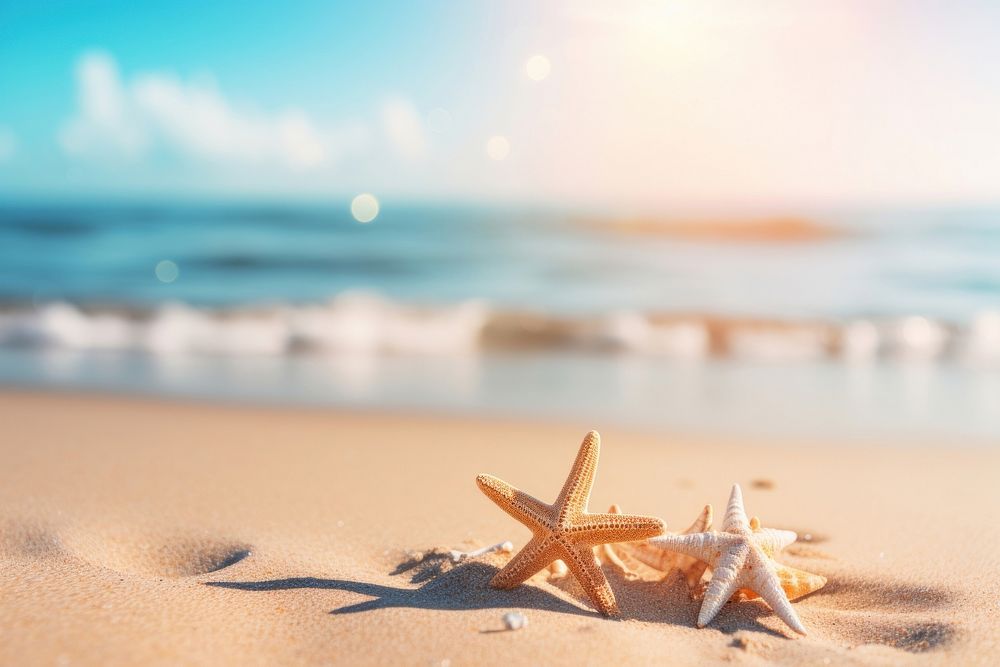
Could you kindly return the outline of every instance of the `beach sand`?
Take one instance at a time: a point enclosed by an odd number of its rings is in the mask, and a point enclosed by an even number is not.
[[[555,424],[321,410],[235,407],[122,398],[8,392],[0,395],[0,663],[7,665],[222,664],[404,664],[408,665],[539,664],[996,664],[1000,659],[1000,450],[875,444],[718,442],[635,433],[591,423]],[[793,529],[812,538],[786,549],[785,562],[829,577],[827,587],[794,604],[810,635],[798,639],[760,602],[730,603],[707,629],[694,628],[698,604],[670,583],[628,582],[608,571],[623,611],[621,620],[601,619],[565,580],[550,582],[540,575],[513,591],[494,591],[486,583],[508,556],[494,555],[453,566],[440,550],[478,547],[508,539],[522,547],[529,533],[477,491],[474,475],[488,471],[550,503],[557,494],[586,430],[602,431],[602,456],[590,508],[601,512],[614,502],[628,512],[661,515],[675,531],[687,526],[706,502],[721,513],[733,482],[742,483],[748,511],[768,526]],[[526,629],[503,633],[501,616],[519,609],[531,620]]]

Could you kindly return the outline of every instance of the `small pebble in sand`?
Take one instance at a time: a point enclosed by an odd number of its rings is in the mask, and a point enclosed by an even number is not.
[[[770,490],[774,488],[775,484],[771,479],[755,479],[751,481],[752,488],[766,490]]]
[[[752,648],[754,644],[753,640],[749,637],[745,635],[736,635],[730,644],[731,647],[738,648],[744,650],[748,650]]]
[[[527,627],[528,623],[528,619],[526,615],[520,612],[509,612],[504,614],[502,618],[505,628],[512,631],[521,629]]]

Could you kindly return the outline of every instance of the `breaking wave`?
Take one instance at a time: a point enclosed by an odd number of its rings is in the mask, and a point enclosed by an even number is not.
[[[396,303],[371,294],[347,293],[320,305],[283,305],[253,308],[207,309],[174,302],[148,310],[84,307],[64,302],[45,303],[36,307],[0,309],[0,342],[1,346],[137,352],[151,354],[271,355],[302,354],[471,354],[495,351],[626,353],[693,360],[717,358],[793,361],[800,360],[951,359],[1000,362],[1000,311],[984,311],[966,323],[950,323],[919,316],[842,321],[794,321],[626,311],[597,316],[561,316],[494,308],[482,301],[469,301],[451,305],[420,307]]]

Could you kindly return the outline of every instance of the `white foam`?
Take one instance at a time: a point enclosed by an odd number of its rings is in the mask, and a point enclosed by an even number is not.
[[[729,346],[732,354],[740,358],[767,361],[797,361],[821,359],[829,355],[829,333],[826,328],[818,325],[812,326],[803,326],[772,328],[737,327],[730,333]]]
[[[138,325],[143,348],[154,353],[261,354],[270,355],[286,353],[288,346],[290,328],[278,312],[246,313],[219,317],[183,304],[170,304],[160,308],[148,323]]]
[[[72,349],[122,349],[133,345],[134,330],[126,318],[109,313],[85,314],[75,307],[64,303],[54,303],[43,306],[36,311],[22,311],[0,315],[0,342],[8,344],[33,344]]]
[[[964,339],[962,353],[967,362],[994,364],[1000,362],[1000,312],[991,310],[979,312],[974,318]]]
[[[870,361],[876,358],[879,352],[882,341],[882,336],[877,325],[867,320],[856,320],[847,324],[842,331],[842,353],[845,359],[854,362],[861,362]]]
[[[709,354],[709,336],[704,323],[683,321],[655,324],[647,317],[638,313],[628,311],[614,314],[608,320],[602,331],[602,337],[616,347],[639,353],[683,359],[701,359]]]
[[[280,355],[302,349],[316,351],[366,353],[450,353],[474,351],[490,312],[484,303],[472,302],[432,309],[419,309],[398,305],[372,295],[348,294],[321,306],[283,307],[254,310],[211,311],[180,303],[169,303],[148,314],[85,313],[69,303],[51,303],[38,309],[0,313],[0,344],[37,346],[85,350],[125,350],[164,354]]]
[[[67,303],[50,303],[37,308],[0,312],[0,345],[42,347],[73,350],[124,350],[159,355],[207,354],[216,355],[281,355],[307,352],[354,359],[383,354],[476,354],[486,347],[557,350],[569,347],[596,353],[612,350],[684,360],[701,360],[716,355],[745,360],[808,361],[829,358],[839,349],[840,358],[853,362],[884,358],[908,361],[958,358],[971,364],[1000,364],[1000,311],[983,311],[968,326],[959,328],[920,316],[878,321],[862,319],[840,325],[811,322],[758,322],[741,320],[653,317],[636,311],[623,311],[600,317],[573,318],[495,311],[482,301],[423,307],[401,304],[371,293],[345,293],[324,304],[211,310],[173,302],[149,312],[83,309]],[[720,348],[713,347],[712,335],[719,336]],[[500,324],[501,337],[489,335]]]
[[[893,343],[893,351],[899,358],[909,361],[923,361],[932,360],[941,356],[949,340],[948,330],[940,323],[922,316],[909,316],[900,320],[889,327],[889,335]]]
[[[331,351],[412,353],[468,352],[477,348],[480,336],[488,318],[489,310],[483,303],[474,301],[453,306],[422,310],[404,307],[367,293],[350,293],[338,297],[325,307],[308,307],[284,310],[294,340],[305,347]]]

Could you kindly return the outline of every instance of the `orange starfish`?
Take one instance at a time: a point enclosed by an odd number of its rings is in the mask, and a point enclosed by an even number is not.
[[[555,502],[549,505],[515,488],[495,477],[483,474],[476,477],[479,488],[504,511],[528,527],[533,533],[532,540],[491,580],[491,586],[503,589],[515,587],[556,560],[563,560],[601,614],[613,615],[619,612],[615,596],[591,548],[597,545],[615,542],[640,540],[663,534],[664,521],[654,517],[612,513],[588,514],[587,507],[599,457],[600,435],[592,430],[585,437],[568,478]]]

